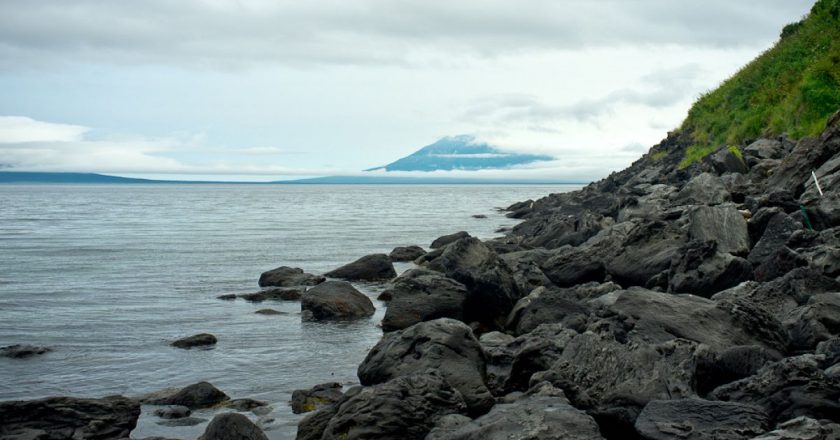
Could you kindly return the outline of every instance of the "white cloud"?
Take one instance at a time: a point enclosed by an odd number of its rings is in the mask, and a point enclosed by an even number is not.
[[[48,142],[63,142],[76,141],[80,140],[85,133],[89,131],[89,128],[76,125],[52,123],[47,122],[37,121],[27,117],[17,116],[0,116],[0,143]]]

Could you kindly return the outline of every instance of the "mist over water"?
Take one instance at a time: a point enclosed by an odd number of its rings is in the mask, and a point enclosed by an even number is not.
[[[0,346],[21,343],[50,346],[55,350],[43,356],[23,360],[0,358],[0,400],[39,398],[54,395],[102,397],[111,394],[134,395],[208,380],[233,398],[246,397],[269,401],[274,409],[264,424],[270,437],[287,438],[294,433],[297,420],[286,403],[292,391],[328,381],[355,384],[357,366],[382,334],[377,325],[384,313],[384,304],[373,299],[378,311],[374,318],[346,323],[301,322],[299,302],[218,301],[220,294],[256,291],[259,273],[284,264],[318,274],[370,253],[389,252],[394,246],[418,244],[424,247],[440,235],[464,229],[481,238],[493,237],[497,228],[517,223],[494,210],[518,201],[577,188],[573,186],[363,185],[264,186],[260,185],[6,185],[0,189]],[[145,410],[134,436],[168,435],[194,439],[204,428],[163,428]],[[173,339],[201,332],[213,333],[220,340],[213,350],[181,350],[168,346]],[[375,298],[382,285],[357,283],[356,287]],[[287,313],[279,316],[255,315],[256,309],[273,308]],[[396,265],[398,273],[411,267],[409,263]],[[472,219],[473,214],[485,214],[488,219]]]

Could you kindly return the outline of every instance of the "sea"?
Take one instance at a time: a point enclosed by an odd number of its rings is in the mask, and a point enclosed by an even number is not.
[[[26,359],[0,358],[0,400],[25,400],[60,395],[98,397],[117,394],[133,396],[207,380],[233,398],[251,398],[269,402],[272,411],[259,416],[246,412],[273,439],[293,439],[301,416],[292,414],[288,402],[293,391],[332,381],[349,386],[357,383],[356,368],[383,334],[379,326],[386,305],[374,299],[385,286],[380,283],[356,283],[356,287],[373,298],[377,311],[373,318],[350,322],[306,322],[301,319],[299,301],[251,303],[216,299],[221,294],[257,292],[259,273],[280,266],[294,266],[313,273],[323,273],[369,253],[387,253],[396,246],[419,245],[425,248],[438,236],[462,230],[483,239],[500,235],[497,230],[517,224],[497,209],[519,201],[580,188],[575,185],[251,185],[238,184],[22,185],[0,185],[0,345],[29,344],[51,347],[53,352]],[[207,422],[185,427],[163,426],[153,414],[154,407],[145,406],[132,438],[154,437],[193,439],[202,433]],[[205,332],[217,335],[218,343],[211,349],[178,349],[168,345],[177,338]],[[195,411],[192,416],[209,421],[219,409]],[[254,314],[264,307],[285,312],[279,316]],[[399,273],[413,267],[413,263],[398,263],[396,268]]]

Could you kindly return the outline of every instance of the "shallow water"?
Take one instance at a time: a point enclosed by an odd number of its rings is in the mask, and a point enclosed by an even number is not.
[[[293,390],[328,381],[354,384],[356,367],[382,334],[377,326],[385,306],[374,299],[378,311],[373,318],[349,323],[302,323],[297,302],[231,302],[215,299],[219,294],[258,291],[256,280],[261,272],[282,265],[296,266],[317,274],[369,253],[388,252],[395,246],[417,244],[425,247],[438,236],[464,229],[481,238],[491,238],[498,227],[516,224],[494,210],[514,202],[578,188],[574,186],[406,185],[314,185],[308,186],[235,185],[0,185],[0,346],[27,343],[52,347],[54,352],[27,360],[0,358],[0,400],[39,398],[52,395],[101,396],[112,394],[134,395],[208,380],[234,398],[247,397],[269,401],[274,411],[258,421],[272,438],[293,438],[298,417],[292,415],[287,403]],[[159,426],[146,408],[133,438],[160,435],[194,439],[204,427],[172,428]],[[167,345],[175,338],[202,332],[214,333],[220,342],[211,350],[178,350]],[[374,298],[382,285],[357,283],[357,287]],[[288,314],[271,316],[253,314],[260,308],[274,308]],[[399,263],[398,272],[412,266]],[[486,219],[471,218],[475,214],[486,214]],[[196,414],[209,419],[212,412]]]

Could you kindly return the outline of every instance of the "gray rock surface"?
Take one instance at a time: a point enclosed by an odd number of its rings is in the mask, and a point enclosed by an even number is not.
[[[244,415],[237,413],[224,413],[214,417],[206,428],[204,433],[197,440],[268,440],[268,438],[259,427],[252,422]]]
[[[121,396],[113,396],[100,399],[85,399],[66,397],[57,397],[28,401],[12,401],[0,402],[0,438],[11,440],[42,439],[49,440],[92,440],[128,438],[130,433],[135,427],[141,411],[139,403]]]
[[[682,399],[678,400],[657,400],[649,402],[643,409],[634,426],[642,438],[649,440],[669,440],[677,438],[688,440],[747,440],[766,432],[769,426],[769,420],[763,408],[750,405],[730,402],[709,401],[698,399]]]
[[[326,277],[337,278],[355,281],[372,281],[387,280],[397,276],[390,258],[384,254],[371,254],[324,274]]]
[[[412,269],[398,277],[393,281],[391,289],[391,299],[382,322],[383,331],[392,331],[406,328],[420,322],[443,318],[450,318],[464,321],[464,310],[469,293],[464,285],[435,271],[423,269]]]
[[[305,273],[302,269],[283,266],[262,273],[258,283],[262,287],[272,286],[279,287],[313,286],[325,281],[325,277]]]
[[[344,281],[327,281],[308,290],[301,299],[301,309],[304,315],[304,319],[319,320],[337,320],[358,319],[368,317],[374,314],[375,308],[370,298],[357,290],[349,283]]]

